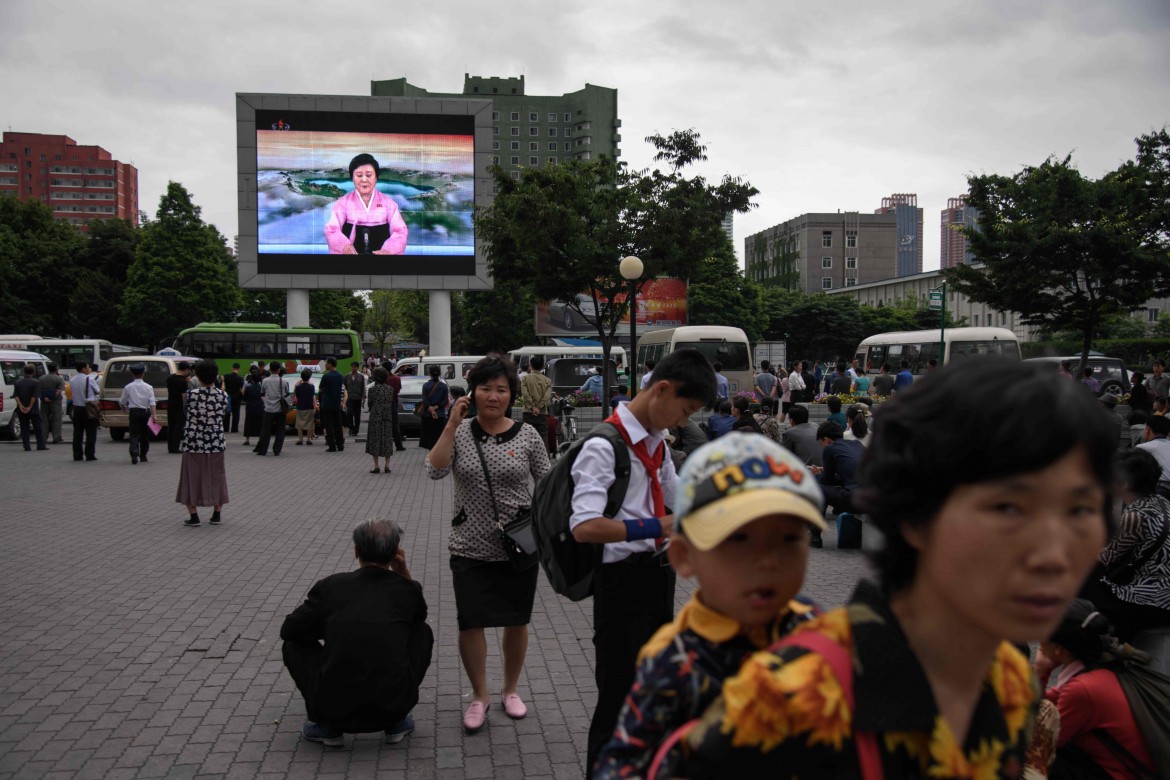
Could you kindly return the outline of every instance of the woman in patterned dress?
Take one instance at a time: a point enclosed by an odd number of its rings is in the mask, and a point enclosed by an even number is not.
[[[372,371],[373,382],[367,392],[368,417],[365,452],[373,457],[373,468],[370,473],[374,474],[379,473],[379,457],[384,458],[384,467],[382,473],[390,473],[389,461],[394,452],[395,446],[393,440],[393,417],[394,393],[391,387],[387,384],[389,375],[387,370],[379,366]]]
[[[223,418],[230,402],[226,392],[215,387],[217,367],[213,361],[203,360],[196,364],[195,373],[202,386],[186,392],[186,419],[181,442],[182,461],[176,501],[185,505],[190,515],[183,525],[194,527],[202,524],[196,509],[200,506],[213,506],[213,512],[209,522],[213,525],[220,525],[222,505],[229,502],[224,457],[226,447],[223,427]]]
[[[538,479],[550,469],[545,443],[534,427],[511,419],[509,412],[520,388],[515,366],[507,356],[489,355],[475,365],[468,376],[469,394],[454,401],[447,424],[428,456],[427,471],[432,480],[454,474],[456,514],[449,542],[450,560],[456,599],[460,656],[472,687],[472,699],[462,720],[467,733],[476,733],[483,725],[490,700],[486,671],[487,645],[483,628],[503,626],[504,673],[501,702],[506,714],[514,720],[525,717],[527,710],[516,689],[527,649],[528,631],[537,580],[537,566],[515,572],[500,541],[498,522],[510,522],[521,507],[531,505],[529,481]]]

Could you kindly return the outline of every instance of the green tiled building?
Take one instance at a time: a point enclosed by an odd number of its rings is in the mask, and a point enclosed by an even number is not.
[[[482,77],[465,74],[463,93],[432,92],[410,84],[403,78],[371,82],[371,95],[395,97],[471,97],[492,99],[493,161],[512,171],[513,178],[518,178],[522,169],[556,163],[571,159],[587,160],[602,154],[615,159],[619,156],[620,122],[617,113],[617,90],[588,84],[581,90],[557,96],[525,95],[525,78]]]

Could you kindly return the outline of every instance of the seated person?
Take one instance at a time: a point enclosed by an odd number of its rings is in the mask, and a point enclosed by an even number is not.
[[[732,403],[731,413],[734,420],[732,427],[732,431],[762,433],[762,430],[750,412],[750,402],[747,398],[741,397],[737,397]]]
[[[842,430],[846,429],[848,426],[845,414],[841,412],[842,407],[842,403],[840,398],[836,396],[830,396],[826,398],[826,405],[829,411],[827,421],[836,423]]]
[[[870,419],[869,408],[866,404],[860,403],[852,404],[846,413],[846,417],[848,424],[844,431],[844,439],[860,441],[864,445],[869,446],[869,423]]]
[[[415,728],[409,711],[418,703],[420,685],[432,659],[433,635],[427,621],[427,607],[420,584],[412,580],[400,542],[402,530],[390,520],[374,519],[362,523],[352,532],[358,569],[324,578],[313,586],[303,604],[287,616],[281,628],[284,663],[305,701],[308,720],[300,730],[305,739],[334,747],[344,745],[343,734],[384,731],[389,742],[399,742]]]
[[[1059,626],[1049,639],[1040,643],[1035,662],[1036,673],[1046,690],[1045,698],[1055,704],[1059,713],[1059,732],[1055,762],[1047,775],[1052,779],[1100,777],[1125,778],[1166,776],[1158,771],[1118,676],[1126,673],[1121,651],[1110,633],[1109,621],[1088,601],[1078,598],[1070,606]]]
[[[1147,412],[1135,410],[1128,415],[1127,422],[1129,429],[1129,436],[1131,446],[1135,447],[1143,441],[1146,426],[1148,418]]]
[[[688,420],[685,424],[672,430],[675,440],[672,444],[672,449],[678,449],[688,456],[700,447],[708,442],[708,438],[698,425]]]
[[[765,438],[733,433],[696,451],[681,471],[676,529],[667,552],[671,563],[680,576],[696,578],[699,585],[673,622],[661,627],[639,653],[637,674],[610,741],[603,747],[591,777],[603,780],[645,776],[661,743],[673,730],[697,717],[720,695],[723,679],[736,671],[744,660],[815,616],[812,601],[798,596],[805,574],[809,547],[806,526],[824,527],[819,488],[794,454]],[[723,478],[728,472],[751,475],[745,480]],[[765,461],[772,468],[748,470]],[[674,776],[662,771],[658,777]]]
[[[778,403],[778,399],[766,398],[760,401],[760,413],[755,415],[755,419],[762,433],[777,443],[781,443],[782,430],[779,422],[774,415],[776,407]]]
[[[817,438],[823,448],[822,461],[824,466],[811,468],[821,485],[826,498],[826,505],[831,506],[836,513],[855,511],[850,495],[858,483],[858,474],[860,463],[865,451],[865,446],[856,439],[847,440],[843,438],[843,430],[834,422],[825,422],[818,427]]]
[[[736,419],[731,413],[732,405],[730,401],[724,400],[719,403],[717,413],[708,419],[707,423],[708,431],[708,438],[713,440],[731,431]]]

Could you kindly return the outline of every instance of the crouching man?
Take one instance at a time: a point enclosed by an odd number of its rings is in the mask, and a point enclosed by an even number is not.
[[[390,520],[374,519],[361,524],[352,532],[358,569],[324,578],[313,586],[303,604],[286,617],[280,632],[284,663],[306,702],[307,721],[302,728],[303,737],[335,748],[344,745],[343,734],[384,731],[389,742],[402,741],[415,727],[409,711],[419,702],[419,688],[432,657],[433,633],[426,621],[427,607],[420,584],[412,580],[401,544],[402,529]]]

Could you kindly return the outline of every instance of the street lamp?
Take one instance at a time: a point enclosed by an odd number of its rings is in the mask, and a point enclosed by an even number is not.
[[[636,328],[637,305],[636,301],[637,293],[637,281],[642,276],[644,268],[643,263],[637,256],[625,256],[621,261],[619,268],[621,276],[629,282],[629,293],[628,297],[630,324],[630,349],[627,359],[627,379],[629,383],[630,397],[634,397],[636,393],[635,371],[630,370],[630,365],[637,365],[637,351]]]

